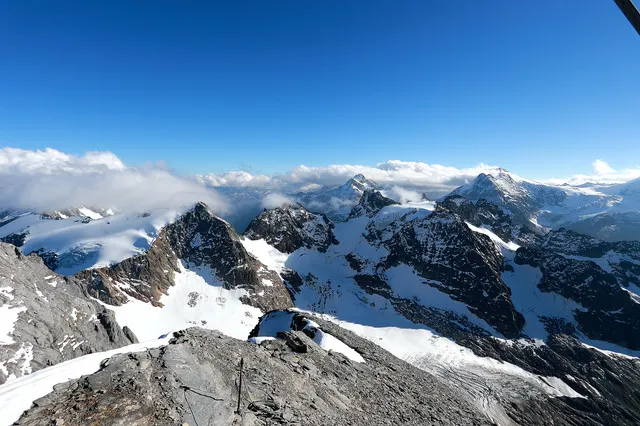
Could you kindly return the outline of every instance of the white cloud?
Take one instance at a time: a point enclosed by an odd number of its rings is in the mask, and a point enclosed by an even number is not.
[[[0,168],[3,173],[12,174],[51,174],[61,172],[80,174],[92,171],[111,170],[122,170],[126,168],[120,159],[111,152],[88,152],[81,157],[71,155],[49,148],[42,150],[33,151],[14,148],[2,148],[0,151]]]
[[[11,148],[2,148],[0,152],[0,209],[18,209],[42,211],[84,206],[102,208],[110,208],[121,211],[134,210],[138,211],[159,207],[174,207],[183,206],[198,201],[205,201],[215,210],[221,213],[227,210],[226,202],[213,190],[203,185],[193,178],[179,176],[166,169],[154,166],[139,168],[127,168],[119,158],[110,152],[90,152],[82,156],[75,156],[52,149],[33,151]]]
[[[244,171],[230,171],[219,175],[213,174],[198,176],[199,181],[214,187],[265,187],[270,185],[273,180],[271,177],[264,175],[253,175]]]
[[[579,185],[587,183],[604,184],[612,184],[623,183],[640,178],[640,166],[621,170],[616,169],[603,160],[597,158],[592,164],[593,174],[579,174],[566,178],[554,179],[550,179],[543,181],[548,183],[557,184],[568,183],[574,185]]]
[[[292,204],[296,201],[285,195],[278,193],[270,193],[263,198],[261,204],[263,208],[270,209],[280,207],[286,204]]]
[[[616,173],[615,169],[614,169],[606,162],[600,159],[596,159],[592,164],[595,175],[604,176]]]
[[[198,177],[202,181],[212,186],[258,187],[290,192],[315,190],[322,186],[333,186],[338,185],[357,174],[362,174],[367,178],[381,184],[400,186],[415,191],[442,194],[452,190],[470,180],[474,179],[479,173],[495,171],[498,167],[481,164],[475,167],[463,169],[441,165],[418,162],[408,162],[396,160],[391,160],[374,166],[352,165],[331,165],[324,167],[312,167],[301,165],[285,173],[271,176],[263,175],[252,175],[246,172],[229,172],[222,174],[211,174]]]
[[[405,188],[398,186],[394,186],[389,190],[385,192],[385,196],[387,196],[402,203],[421,201],[423,193],[413,190],[409,190]]]

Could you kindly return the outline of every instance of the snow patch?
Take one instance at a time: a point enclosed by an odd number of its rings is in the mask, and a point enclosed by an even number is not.
[[[516,251],[520,246],[513,242],[505,242],[498,236],[490,230],[483,227],[477,227],[468,222],[465,222],[466,224],[472,231],[486,235],[500,247],[504,248],[510,251]]]
[[[15,329],[15,324],[18,319],[20,313],[27,311],[27,308],[23,306],[10,306],[6,304],[0,306],[0,345],[7,345],[15,343],[12,337],[12,335]]]
[[[329,333],[322,331],[319,325],[311,320],[305,319],[306,326],[302,330],[309,330],[314,336],[313,341],[326,351],[332,351],[340,353],[353,361],[361,363],[365,361],[359,353]],[[272,312],[264,316],[261,320],[258,332],[259,336],[252,339],[269,338],[275,338],[278,332],[288,331],[292,330],[292,321],[295,313],[282,311]]]
[[[142,340],[150,340],[167,333],[195,326],[217,330],[232,337],[244,340],[263,313],[257,308],[243,304],[239,299],[248,293],[241,289],[226,290],[208,267],[194,267],[187,270],[180,261],[179,265],[180,271],[174,274],[175,283],[159,301],[163,307],[157,307],[133,298],[121,306],[106,306],[115,312],[117,322],[122,326],[127,326]]]
[[[265,239],[252,240],[242,237],[241,242],[245,249],[262,263],[269,269],[281,273],[285,267],[285,263],[290,255],[281,252],[267,243]]]

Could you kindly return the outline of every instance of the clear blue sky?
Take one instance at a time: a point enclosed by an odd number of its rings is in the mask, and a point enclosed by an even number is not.
[[[421,161],[465,167],[482,162],[501,165],[527,176],[542,178],[588,171],[591,161],[599,157],[620,168],[640,164],[640,38],[611,0],[459,0],[369,1],[317,0],[194,2],[170,1],[0,1],[0,145],[31,149],[51,147],[78,155],[88,150],[110,150],[130,165],[162,160],[185,174],[244,168],[271,173],[301,164],[318,165],[341,163],[373,164],[390,159]]]

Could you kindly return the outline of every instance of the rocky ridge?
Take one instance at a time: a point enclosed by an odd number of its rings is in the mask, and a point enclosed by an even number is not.
[[[59,276],[46,267],[41,259],[34,254],[25,256],[14,246],[0,242],[0,316],[7,336],[0,336],[0,383],[4,383],[9,377],[19,377],[63,361],[69,360],[82,355],[116,348],[137,342],[135,335],[127,328],[122,329],[115,320],[114,313],[88,297],[82,282],[74,278]]]
[[[330,245],[338,243],[333,232],[334,225],[325,215],[312,213],[300,205],[294,204],[287,204],[281,207],[265,211],[251,221],[243,235],[247,238],[254,240],[259,239],[264,239],[271,245],[283,253],[290,253],[302,247],[319,250],[324,253]]]
[[[193,328],[176,333],[168,346],[141,353],[121,355],[105,361],[98,372],[58,387],[50,394],[36,402],[17,423],[21,425],[39,425],[55,419],[59,424],[110,423],[114,420],[113,406],[118,404],[118,424],[137,425],[176,424],[241,424],[245,425],[296,424],[320,425],[333,424],[371,425],[398,424],[484,425],[490,423],[454,392],[429,374],[401,361],[375,345],[329,323],[322,326],[360,352],[367,362],[357,364],[339,353],[325,351],[304,333],[297,331],[282,332],[280,340],[270,340],[257,344],[232,339],[216,332]],[[239,362],[243,359],[242,391],[238,411]]]
[[[240,242],[240,238],[228,223],[214,215],[204,203],[198,203],[193,209],[182,215],[179,219],[163,228],[147,252],[133,257],[110,267],[82,271],[77,277],[88,283],[88,291],[93,297],[112,305],[120,305],[127,302],[129,297],[157,305],[161,296],[174,284],[174,274],[179,271],[179,262],[184,262],[184,267],[195,266],[205,266],[211,269],[227,289],[242,289],[247,291],[248,295],[242,302],[257,307],[264,311],[272,309],[292,306],[290,296],[277,272],[271,271],[248,252]]]

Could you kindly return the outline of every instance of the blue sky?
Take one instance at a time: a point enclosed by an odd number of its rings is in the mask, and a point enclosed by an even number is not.
[[[500,165],[528,177],[546,178],[590,171],[592,162],[599,157],[619,169],[640,164],[640,39],[612,1],[550,0],[523,2],[510,0],[414,1],[305,0],[210,2],[137,1],[133,2],[0,1],[0,145],[39,150],[49,146],[75,155],[91,150],[111,150],[129,165],[161,160],[184,174],[242,169],[272,174],[302,164],[313,166],[348,163],[370,165],[392,159],[469,167],[481,162]]]

